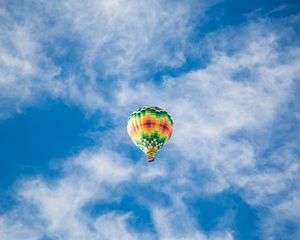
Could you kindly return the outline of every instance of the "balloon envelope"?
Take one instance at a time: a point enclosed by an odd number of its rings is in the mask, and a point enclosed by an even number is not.
[[[163,108],[146,106],[139,109],[130,116],[128,121],[127,130],[130,137],[134,144],[142,150],[148,157],[150,162],[154,160],[155,155],[164,144],[168,141],[171,136],[173,129],[173,122],[169,114],[165,110],[161,109]]]

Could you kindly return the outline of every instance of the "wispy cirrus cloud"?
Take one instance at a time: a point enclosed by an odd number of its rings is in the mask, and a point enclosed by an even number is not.
[[[8,13],[3,6],[0,6],[2,10],[0,14],[0,69],[0,84],[1,90],[0,97],[1,101],[0,112],[0,119],[5,118],[16,112],[20,112],[23,106],[31,103],[46,89],[55,93],[58,89],[59,85],[53,80],[60,72],[59,67],[55,66],[49,58],[43,53],[42,46],[36,39],[32,30],[27,26],[19,22],[11,16]]]
[[[220,234],[227,239],[232,239],[230,232],[215,232],[210,237],[192,225],[194,221],[185,209],[184,205],[175,202],[170,206],[163,206],[159,200],[154,202],[155,196],[149,199],[153,192],[149,191],[153,178],[144,179],[144,175],[152,171],[139,163],[135,164],[116,153],[102,149],[91,151],[84,151],[79,155],[69,159],[63,168],[64,176],[56,180],[49,181],[41,177],[30,179],[22,182],[18,192],[19,196],[19,206],[13,211],[1,216],[0,235],[3,239],[17,239],[24,237],[31,239],[100,239],[138,239],[142,237],[146,239],[153,239],[157,238],[164,239],[217,239]],[[106,203],[117,203],[127,195],[127,190],[134,187],[136,183],[141,183],[140,187],[146,194],[130,193],[131,197],[137,199],[136,204],[149,208],[155,231],[150,231],[146,228],[141,230],[130,224],[130,220],[136,218],[135,213],[130,211],[126,212],[111,210],[107,212],[93,213],[88,210],[93,204]]]
[[[291,221],[298,228],[298,216],[289,210],[289,206],[296,206],[299,193],[293,183],[299,183],[299,155],[293,150],[299,139],[290,139],[283,135],[279,146],[274,145],[273,135],[298,113],[289,110],[289,105],[299,103],[294,88],[299,86],[300,52],[295,36],[295,25],[299,16],[293,16],[288,19],[256,21],[209,34],[201,42],[208,51],[209,58],[205,67],[175,77],[165,76],[162,82],[156,83],[149,81],[149,73],[155,69],[175,68],[184,64],[187,37],[192,25],[190,17],[194,10],[191,6],[181,2],[176,3],[147,1],[143,3],[136,1],[90,1],[84,5],[80,2],[68,1],[61,4],[54,3],[40,4],[36,6],[37,11],[30,9],[30,4],[11,10],[10,4],[2,11],[7,22],[12,26],[12,32],[2,24],[0,30],[11,34],[1,40],[6,47],[8,41],[12,47],[8,49],[2,47],[4,67],[3,85],[13,89],[23,83],[26,88],[17,88],[15,98],[10,91],[3,92],[3,96],[14,104],[19,101],[26,104],[20,96],[27,87],[29,91],[25,99],[34,100],[36,95],[42,93],[82,107],[86,112],[101,108],[113,123],[113,128],[99,134],[100,150],[87,149],[65,161],[60,177],[48,180],[42,176],[24,180],[16,190],[20,200],[14,210],[0,215],[0,238],[7,239],[121,239],[191,239],[234,239],[236,235],[231,222],[223,225],[218,223],[211,232],[205,232],[196,216],[188,210],[186,199],[208,198],[231,191],[253,208],[268,207],[268,214],[260,217],[262,223],[259,233],[266,238],[288,235],[284,226],[286,221]],[[159,164],[150,167],[129,160],[129,144],[124,127],[128,113],[140,106],[149,104],[158,105],[167,109],[173,117],[175,125],[171,143],[159,155]],[[113,206],[106,212],[101,207],[114,203],[118,206],[129,194],[134,205],[142,208],[150,217],[150,228],[140,229],[130,221],[139,214],[132,208],[123,210]],[[14,17],[28,15],[21,25]],[[29,51],[15,57],[12,51],[20,52],[23,48]],[[287,22],[292,24],[290,28],[284,28]],[[44,79],[41,74],[48,67]],[[24,38],[20,47],[18,38]],[[10,109],[2,114],[14,113]],[[203,3],[203,12],[208,5]],[[287,112],[286,119],[280,119]],[[294,230],[294,237],[300,233]]]
[[[148,104],[161,105],[170,110],[175,122],[175,131],[170,148],[175,152],[170,156],[174,170],[172,179],[177,179],[165,190],[174,195],[184,188],[182,194],[193,197],[203,195],[218,194],[233,188],[252,206],[267,206],[272,208],[285,203],[285,197],[287,193],[296,189],[292,182],[298,182],[299,156],[292,146],[296,146],[299,139],[288,139],[281,135],[281,147],[274,147],[273,135],[296,117],[297,112],[288,110],[289,106],[298,102],[295,89],[299,87],[299,48],[296,41],[294,45],[282,45],[282,41],[292,41],[284,35],[285,31],[271,30],[267,24],[261,22],[223,32],[222,34],[210,36],[208,40],[212,47],[211,61],[206,68],[191,72],[176,78],[166,78],[163,84],[159,89],[154,85],[147,83],[138,85],[135,89],[127,88],[117,94],[121,107]],[[275,223],[284,227],[285,221],[281,219]],[[276,233],[287,234],[286,229]],[[175,161],[182,157],[187,161]],[[266,221],[273,221],[265,217]],[[272,156],[268,151],[274,152]],[[289,220],[295,222],[295,218]]]
[[[179,67],[185,63],[185,56],[187,51],[188,37],[193,27],[191,13],[193,7],[198,6],[199,10],[194,18],[200,18],[204,15],[207,8],[216,2],[191,3],[162,1],[148,1],[141,3],[137,1],[95,1],[91,0],[84,4],[79,1],[67,1],[63,3],[51,2],[42,4],[35,1],[29,1],[21,3],[4,2],[1,9],[1,16],[3,20],[1,26],[1,53],[2,68],[1,83],[6,82],[6,89],[2,94],[6,102],[3,106],[3,116],[17,111],[16,101],[20,106],[38,99],[40,94],[54,98],[58,98],[92,111],[98,110],[104,106],[106,99],[110,97],[108,93],[119,88],[122,81],[134,82],[144,76],[160,70]],[[9,110],[4,109],[11,105]],[[19,107],[19,112],[23,108]]]

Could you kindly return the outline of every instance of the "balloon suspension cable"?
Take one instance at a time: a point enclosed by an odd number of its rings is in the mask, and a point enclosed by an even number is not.
[[[153,156],[149,156],[148,159],[148,161],[149,163],[154,161],[154,157]]]

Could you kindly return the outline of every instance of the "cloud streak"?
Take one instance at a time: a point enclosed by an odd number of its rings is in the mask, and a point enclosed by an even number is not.
[[[0,215],[0,239],[222,239],[232,239],[236,236],[230,224],[219,224],[210,232],[204,232],[195,215],[188,211],[186,200],[212,197],[228,192],[233,192],[252,208],[263,207],[267,209],[267,216],[262,216],[260,234],[267,239],[288,235],[284,225],[289,220],[299,229],[297,213],[290,210],[289,206],[298,206],[299,190],[293,185],[299,183],[299,155],[294,150],[299,143],[297,138],[288,139],[283,134],[279,147],[274,145],[273,135],[300,114],[289,111],[289,105],[299,103],[294,89],[299,86],[300,62],[300,49],[293,37],[296,33],[294,26],[299,20],[299,16],[269,21],[265,19],[211,33],[198,41],[208,50],[209,59],[202,68],[173,77],[166,75],[158,82],[152,82],[150,71],[176,69],[184,64],[189,53],[185,46],[195,44],[188,41],[188,35],[193,29],[191,16],[194,12],[193,4],[189,5],[184,2],[154,1],[118,1],[88,1],[85,5],[78,1],[52,2],[45,5],[37,4],[35,10],[30,10],[30,4],[11,10],[15,6],[5,5],[0,16],[7,24],[0,24],[0,33],[6,33],[6,37],[0,37],[1,69],[0,78],[1,96],[1,119],[20,111],[23,106],[39,100],[42,94],[82,107],[87,114],[100,109],[112,123],[113,128],[95,135],[100,142],[95,148],[83,150],[80,154],[64,161],[59,178],[49,179],[39,176],[23,180],[17,188],[18,203],[14,210]],[[132,149],[124,128],[128,114],[141,105],[159,105],[169,111],[174,121],[174,134],[171,141],[159,155],[159,161],[150,167],[141,162],[130,160],[129,153]],[[130,195],[134,205],[149,213],[151,227],[140,230],[131,221],[139,214],[133,210],[110,209],[106,212],[100,207],[107,204],[121,204]],[[198,17],[202,16],[210,4],[204,3]],[[18,22],[16,17],[29,16],[25,21]],[[286,22],[293,25],[289,28],[285,28]],[[300,231],[295,231],[293,237],[297,237]],[[110,140],[103,142],[103,138],[108,136]]]
[[[138,81],[142,77],[164,69],[176,68],[182,66],[185,62],[187,47],[187,39],[192,29],[191,22],[191,12],[193,7],[198,6],[199,10],[196,16],[200,19],[211,4],[205,1],[201,4],[178,2],[172,3],[168,1],[146,1],[142,3],[134,0],[130,1],[117,0],[111,1],[97,1],[91,0],[84,4],[79,1],[67,1],[63,3],[53,2],[42,4],[32,0],[20,4],[12,3],[4,3],[1,10],[2,23],[1,27],[1,77],[2,87],[9,88],[1,94],[7,103],[3,105],[3,116],[22,110],[16,104],[26,106],[43,94],[52,98],[58,98],[70,103],[78,105],[92,112],[103,108],[110,97],[108,93],[119,88],[121,83]]]

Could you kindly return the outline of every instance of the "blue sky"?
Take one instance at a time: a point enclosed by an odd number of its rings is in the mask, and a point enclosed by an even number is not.
[[[164,240],[191,239],[195,240],[300,239],[300,174],[300,104],[300,40],[300,4],[296,1],[204,1],[132,0],[44,1],[0,1],[0,226],[0,239],[9,240],[140,239],[160,239]],[[174,122],[174,131],[171,139],[158,154],[153,164],[148,164],[146,156],[133,145],[126,132],[127,119],[132,112],[144,105],[161,106],[169,112]]]

